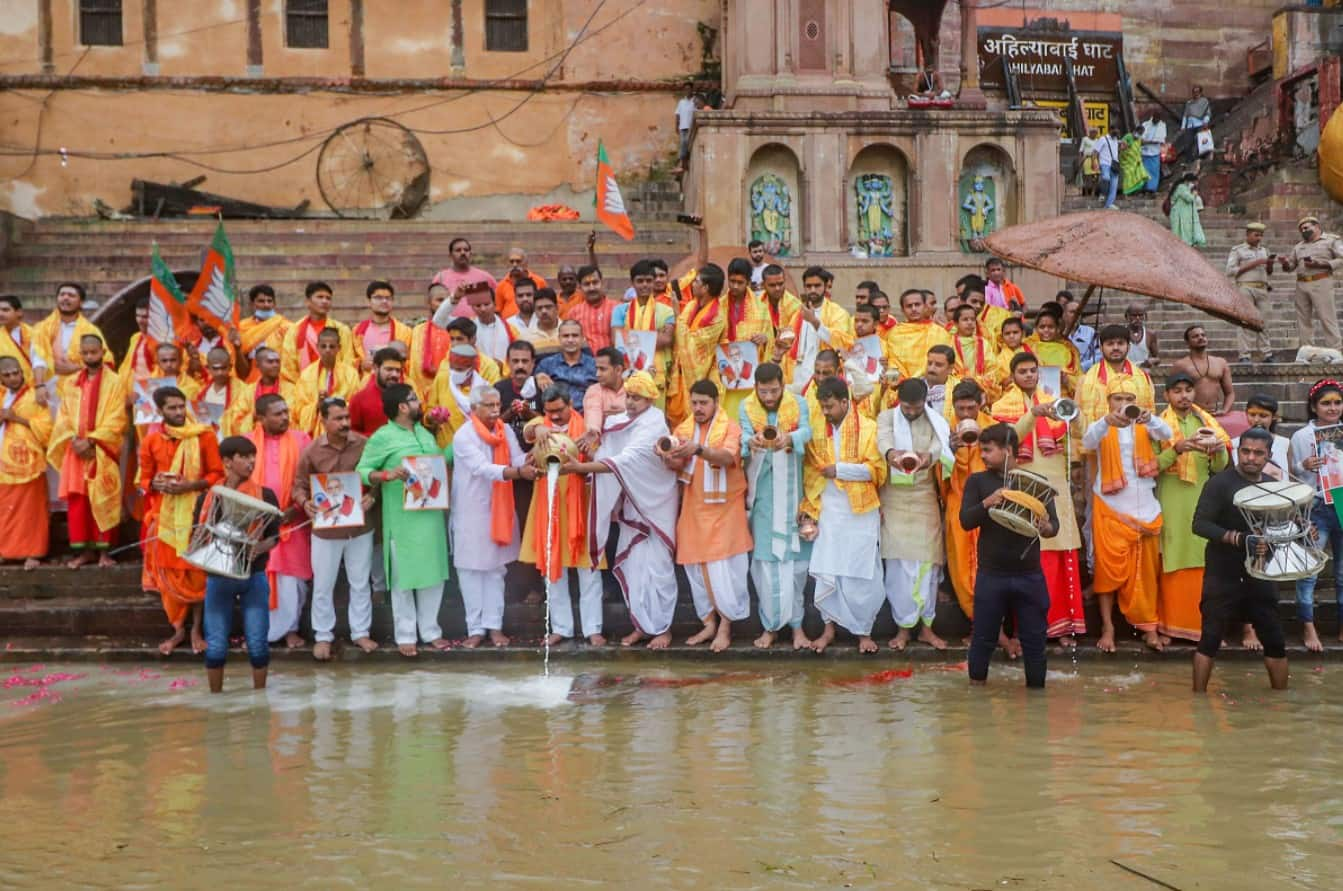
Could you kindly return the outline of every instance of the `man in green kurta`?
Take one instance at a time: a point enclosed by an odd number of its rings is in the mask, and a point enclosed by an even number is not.
[[[785,626],[791,627],[794,650],[810,649],[812,642],[803,632],[804,590],[810,563],[811,543],[799,536],[798,514],[803,494],[802,481],[804,450],[812,434],[807,402],[786,391],[781,367],[773,363],[764,363],[755,371],[755,390],[739,406],[742,457],[747,471],[749,520],[754,546],[751,556],[750,574],[756,589],[763,632],[754,642],[757,648],[768,649]]]
[[[451,462],[451,445],[441,450],[432,432],[421,425],[422,408],[411,386],[399,383],[383,390],[383,405],[389,421],[368,439],[356,469],[367,486],[381,485],[381,495],[385,572],[391,594],[396,644],[403,656],[415,656],[417,638],[440,650],[448,648],[438,621],[443,586],[450,573],[444,511],[404,509],[404,482],[410,475],[403,462],[408,456],[443,455]]]
[[[1196,642],[1201,638],[1202,619],[1200,606],[1203,587],[1205,540],[1192,534],[1193,515],[1202,490],[1210,475],[1224,469],[1229,463],[1229,437],[1217,421],[1194,402],[1195,382],[1187,373],[1174,373],[1166,381],[1166,392],[1169,406],[1161,416],[1173,432],[1173,438],[1163,444],[1158,459],[1157,493],[1163,518],[1161,534],[1162,568],[1158,598],[1158,632],[1167,644],[1172,636]]]

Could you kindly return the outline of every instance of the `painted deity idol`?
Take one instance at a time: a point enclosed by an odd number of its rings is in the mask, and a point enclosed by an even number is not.
[[[880,174],[861,174],[855,181],[858,216],[857,235],[858,245],[871,257],[888,257],[894,254],[894,234],[893,193],[891,177]]]
[[[787,184],[775,174],[764,174],[753,181],[750,192],[751,216],[750,225],[751,237],[764,243],[766,253],[776,257],[791,256],[792,246],[791,194]]]
[[[961,204],[961,233],[962,249],[967,252],[981,249],[979,243],[996,229],[996,215],[995,186],[993,178],[975,175]],[[964,190],[964,176],[962,180]]]

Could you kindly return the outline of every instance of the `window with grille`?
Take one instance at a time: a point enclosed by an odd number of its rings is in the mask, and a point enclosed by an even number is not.
[[[527,0],[485,0],[485,17],[486,33],[485,50],[490,51],[527,51],[528,43]]]
[[[287,46],[293,48],[329,48],[328,30],[328,0],[288,0],[286,11],[286,38]]]
[[[122,0],[79,0],[79,31],[81,44],[88,46],[100,45],[119,46],[123,44],[122,29]]]

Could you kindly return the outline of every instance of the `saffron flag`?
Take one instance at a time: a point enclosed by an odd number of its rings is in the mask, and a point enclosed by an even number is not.
[[[187,307],[193,312],[203,317],[221,330],[238,327],[240,317],[240,309],[236,284],[233,253],[221,221],[217,227],[212,243],[205,256],[199,276],[187,300]]]
[[[156,243],[152,247],[148,329],[148,336],[157,343],[180,343],[183,336],[190,326],[190,315],[187,308],[187,297],[181,289],[174,274],[163,260]]]
[[[599,141],[597,164],[597,177],[595,202],[597,218],[626,240],[632,240],[635,234],[635,230],[626,210],[616,178],[603,144]]]

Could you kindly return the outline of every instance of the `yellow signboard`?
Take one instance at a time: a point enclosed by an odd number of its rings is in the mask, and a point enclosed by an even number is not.
[[[1087,129],[1095,128],[1101,133],[1108,132],[1110,107],[1106,102],[1083,102]],[[1068,127],[1068,120],[1066,114],[1067,102],[1063,100],[1031,100],[1036,106],[1057,109],[1063,119],[1063,129],[1061,135],[1061,140],[1068,141],[1073,139]]]

